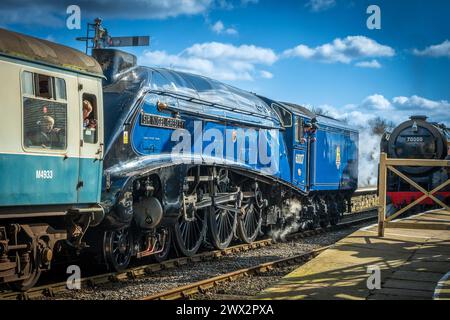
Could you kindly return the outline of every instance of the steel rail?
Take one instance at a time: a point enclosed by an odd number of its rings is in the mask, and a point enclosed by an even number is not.
[[[266,272],[278,267],[301,262],[304,262],[316,256],[321,252],[333,246],[325,246],[299,255],[260,264],[255,266],[234,271],[190,284],[169,290],[144,297],[140,300],[170,300],[185,299],[199,293],[205,293],[219,284],[225,282],[235,281],[243,277]]]

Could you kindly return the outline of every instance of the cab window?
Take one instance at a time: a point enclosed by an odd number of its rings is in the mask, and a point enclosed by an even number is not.
[[[25,147],[31,149],[65,150],[67,147],[67,139],[66,135],[67,129],[67,105],[64,79],[63,79],[26,71],[22,73],[23,124],[23,142]],[[64,87],[60,90],[64,92],[61,99],[55,100],[54,84],[56,80],[62,85],[64,82]]]
[[[296,142],[300,142],[304,137],[303,129],[304,123],[303,118],[296,116],[295,119],[295,140]]]
[[[97,100],[95,95],[91,94],[84,93],[82,97],[82,106],[83,124],[82,122],[83,128],[83,139],[85,143],[89,143],[93,144],[97,143],[98,139],[98,126],[97,128],[98,120],[98,115]]]
[[[290,112],[280,106],[280,105],[273,103],[272,106],[273,110],[274,109],[278,116],[284,127],[291,127],[292,125],[292,116]]]

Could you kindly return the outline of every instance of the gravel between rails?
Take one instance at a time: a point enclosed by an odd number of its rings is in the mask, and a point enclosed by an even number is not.
[[[128,300],[139,299],[149,295],[157,293],[233,271],[253,266],[262,263],[272,261],[307,252],[334,243],[368,223],[343,230],[334,231],[319,235],[284,243],[278,243],[271,246],[234,254],[210,261],[189,264],[175,269],[161,271],[143,278],[85,288],[64,292],[53,298],[48,297],[43,299],[98,300]],[[254,277],[244,278],[236,281],[236,286],[248,287],[243,291],[230,291],[238,295],[250,296],[268,286],[289,272],[289,266],[266,273],[267,277],[263,275],[256,281]],[[199,295],[201,299],[208,299],[208,295]]]
[[[262,292],[262,291],[278,282],[282,278],[293,271],[301,265],[299,263],[298,265],[294,265],[279,267],[269,271],[256,275],[240,278],[239,280],[231,282],[222,282],[222,283],[203,294],[197,294],[191,297],[192,300],[250,300]]]

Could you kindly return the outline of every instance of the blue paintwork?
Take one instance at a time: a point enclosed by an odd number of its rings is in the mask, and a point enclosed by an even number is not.
[[[283,127],[272,105],[274,101],[222,84],[210,79],[175,71],[156,68],[137,67],[132,70],[132,74],[125,73],[119,81],[104,88],[105,114],[106,172],[113,185],[120,189],[119,179],[123,183],[125,177],[129,177],[168,165],[175,165],[179,163],[218,164],[252,171],[258,174],[271,176],[297,189],[307,192],[334,190],[351,190],[357,188],[358,132],[345,124],[336,120],[316,115],[300,107],[290,104],[281,104],[293,114],[292,126]],[[259,153],[250,151],[250,139],[240,146],[236,143],[230,145],[234,148],[227,151],[227,145],[232,136],[228,133],[236,132],[237,137],[244,137],[242,132],[251,129],[257,136],[256,143],[267,139],[267,130],[273,130],[279,143],[278,166],[273,171],[268,171],[260,156],[253,158]],[[184,121],[184,127],[190,138],[184,153],[174,156],[172,151],[178,140],[171,141],[174,129],[141,125],[142,114],[146,114],[172,118],[178,117]],[[315,118],[320,129],[316,132],[309,130],[304,131],[305,141],[295,141],[296,120],[300,116],[303,123],[308,124]],[[208,158],[207,152],[216,142],[226,150],[212,152]],[[220,134],[219,138],[204,137],[211,129]],[[158,101],[167,105],[167,110],[159,111],[156,106]],[[129,133],[130,141],[128,146],[122,143],[125,132]],[[115,202],[107,196],[104,201]],[[338,160],[338,145],[340,159]],[[244,156],[238,157],[239,152]]]
[[[247,127],[240,125],[233,121],[226,121],[218,122],[187,115],[183,115],[182,119],[185,121],[185,129],[190,135],[190,151],[192,156],[209,154],[213,157],[205,157],[205,162],[221,163],[228,162],[247,169],[259,171],[270,170],[273,175],[286,181],[291,182],[290,168],[287,149],[279,129],[272,129],[272,135],[268,134],[268,129],[258,128],[257,126]],[[155,156],[155,161],[160,161],[161,158],[172,159],[172,150],[180,140],[172,141],[172,134],[175,130],[155,127],[141,126],[141,120],[142,114],[140,113],[137,118],[131,134],[133,150],[141,156]],[[272,156],[272,136],[277,137],[280,142],[280,153],[273,167],[259,155],[251,150],[252,141],[257,147],[261,142],[267,146],[267,156]],[[171,117],[169,113],[157,111],[156,100],[148,98],[141,108],[143,112],[160,116]],[[236,135],[236,143],[229,143],[233,136],[234,131]],[[208,137],[205,132],[215,132],[214,137]],[[239,140],[245,135],[247,134],[246,138],[239,144]],[[220,148],[212,148],[216,144],[224,147]],[[217,135],[221,140],[214,140]],[[234,146],[228,150],[226,146]]]
[[[134,79],[128,82],[121,81],[119,86],[112,85],[105,90],[105,113],[107,119],[109,110],[114,110],[110,116],[116,119],[114,127],[111,123],[105,123],[107,133],[107,153],[117,141],[120,150],[122,133],[125,124],[130,123],[130,143],[136,157],[114,160],[114,153],[107,157],[108,166],[107,172],[116,177],[133,175],[137,170],[155,168],[165,164],[190,163],[223,164],[245,169],[273,177],[304,191],[351,190],[357,188],[358,132],[344,123],[327,117],[319,116],[290,104],[283,104],[286,109],[293,113],[292,126],[283,127],[275,111],[271,106],[272,100],[254,95],[207,78],[174,71],[156,68],[138,67],[133,70],[133,77],[123,74],[124,79]],[[185,129],[193,138],[195,131],[204,133],[213,128],[226,141],[216,141],[211,137],[202,141],[189,140],[188,149],[189,156],[179,154],[175,158],[171,152],[176,143],[171,140],[173,129],[140,125],[141,112],[164,117],[174,118],[176,112],[184,122]],[[231,144],[235,150],[225,150],[231,136],[226,133],[236,130],[238,138],[245,135],[240,130],[250,129],[257,133],[257,143],[267,135],[267,130],[275,130],[279,145],[278,166],[275,171],[267,171],[268,166],[263,164],[260,157],[255,161],[250,161],[256,152],[249,151],[250,142],[247,138],[242,147]],[[296,117],[301,117],[304,123],[310,123],[315,116],[320,129],[316,132],[309,131],[304,133],[306,141],[295,142]],[[206,158],[207,150],[215,142],[226,147],[224,151]],[[158,100],[168,105],[168,109],[161,112],[155,107]],[[296,163],[298,154],[303,158],[303,163]],[[238,150],[246,156],[237,158]],[[144,101],[137,101],[137,97],[145,96]],[[338,160],[338,146],[340,159]]]
[[[358,153],[358,134],[352,131],[341,129],[327,125],[321,125],[319,121],[320,128],[316,134],[316,142],[311,145],[310,191],[327,190],[331,190],[356,189],[357,185]]]
[[[43,205],[84,204],[97,203],[100,201],[101,161],[93,162],[94,159],[64,158],[60,156],[43,156],[27,154],[0,154],[0,200],[0,206],[33,205]],[[79,180],[79,167],[83,165],[85,174],[82,178],[85,186],[77,193],[76,187]],[[46,178],[37,178],[36,173],[39,170],[47,170]],[[48,174],[48,170],[52,172],[51,177]]]
[[[267,173],[288,183],[304,191],[341,190],[348,190],[356,188],[357,184],[358,138],[357,132],[347,128],[335,120],[324,118],[319,119],[319,130],[314,134],[304,134],[312,142],[295,142],[295,126],[284,130],[273,129],[279,141],[280,153],[278,159],[278,165],[275,171],[267,171],[268,165],[262,164],[261,157],[251,159],[256,154],[250,150],[250,138],[245,139],[244,147],[239,148],[237,143],[228,143],[231,138],[230,132],[236,131],[239,138],[250,128],[232,121],[213,121],[204,118],[212,113],[206,108],[202,116],[184,114],[182,109],[178,109],[178,101],[172,100],[170,111],[159,112],[156,106],[157,96],[146,99],[136,120],[131,133],[132,147],[139,156],[147,157],[147,165],[157,162],[172,162],[182,159],[186,163],[186,158],[171,156],[172,150],[180,140],[172,141],[173,129],[144,126],[140,125],[142,113],[171,117],[174,110],[180,110],[181,119],[185,121],[185,130],[190,134],[189,149],[190,155],[201,155],[204,163],[222,164],[226,158],[228,164],[236,165],[246,169]],[[253,125],[252,129],[258,144],[261,138],[267,137],[267,130]],[[215,141],[221,146],[225,146],[225,150],[211,153],[212,158],[206,156],[208,148],[212,146]],[[203,134],[214,129],[225,141],[206,138]],[[232,145],[234,150],[226,150],[226,145]],[[305,123],[312,119],[302,117]],[[245,155],[238,157],[238,150]],[[267,143],[270,156],[272,151]],[[150,161],[148,156],[154,156]]]
[[[77,203],[82,204],[99,203],[102,185],[103,161],[99,160],[95,158],[80,158],[79,171],[79,181],[83,181],[83,187],[78,190],[78,194]]]

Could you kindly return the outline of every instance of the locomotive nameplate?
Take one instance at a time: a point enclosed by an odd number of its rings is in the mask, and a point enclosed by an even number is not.
[[[163,117],[151,114],[143,113],[141,113],[141,119],[140,124],[143,126],[157,127],[171,129],[183,129],[184,127],[184,122],[186,121],[179,119],[175,118]]]

